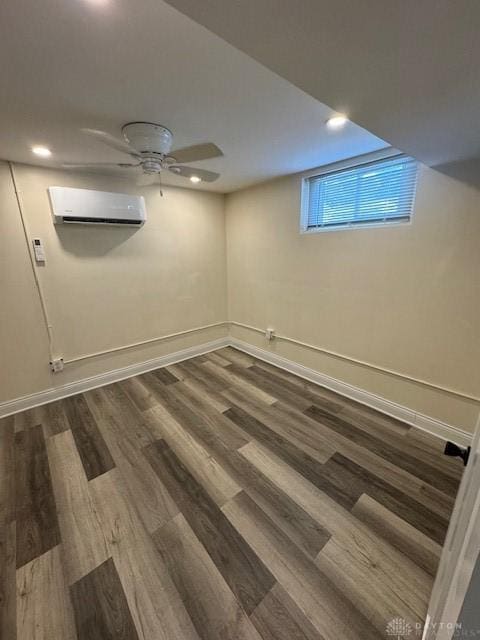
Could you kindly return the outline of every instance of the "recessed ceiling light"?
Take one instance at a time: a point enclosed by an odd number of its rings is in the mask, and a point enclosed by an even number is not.
[[[33,147],[32,148],[32,152],[36,155],[40,156],[41,157],[50,157],[51,155],[51,150],[44,146],[35,146]]]
[[[201,178],[195,175],[193,175],[190,177],[190,181],[194,183],[198,183],[201,182]]]
[[[327,126],[332,129],[335,129],[340,128],[345,125],[348,121],[348,119],[345,115],[341,114],[336,114],[338,115],[333,116],[327,120]]]

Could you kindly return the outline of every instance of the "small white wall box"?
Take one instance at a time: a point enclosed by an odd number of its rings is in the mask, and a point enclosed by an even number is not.
[[[54,223],[59,224],[106,225],[140,227],[146,222],[146,210],[144,197],[124,194],[53,186],[48,188]]]

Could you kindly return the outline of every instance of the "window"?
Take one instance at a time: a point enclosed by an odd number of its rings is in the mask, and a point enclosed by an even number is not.
[[[377,161],[369,162],[307,178],[304,181],[302,196],[302,228],[303,232],[404,223],[409,221],[412,213],[415,194],[417,174],[417,163],[412,157],[396,156]]]

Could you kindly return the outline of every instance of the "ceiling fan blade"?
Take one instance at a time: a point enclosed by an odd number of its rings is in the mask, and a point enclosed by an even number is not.
[[[117,138],[106,132],[99,130],[85,128],[81,130],[88,135],[92,136],[106,145],[117,150],[121,152],[126,153],[135,157],[141,157],[137,150],[130,146],[127,142]]]
[[[94,163],[63,163],[61,166],[68,169],[83,168],[102,168],[100,167],[109,168],[119,168],[117,167],[125,168],[129,168],[136,167],[140,166],[140,163],[136,164],[130,163],[113,163],[101,162],[97,163],[93,162]]]
[[[175,158],[177,163],[193,162],[223,156],[223,152],[213,143],[204,143],[172,151],[170,155]]]
[[[213,172],[209,171],[186,166],[178,165],[169,166],[169,170],[176,175],[186,178],[190,178],[195,177],[200,178],[200,181],[207,182],[212,182],[216,180],[220,177],[220,174]]]

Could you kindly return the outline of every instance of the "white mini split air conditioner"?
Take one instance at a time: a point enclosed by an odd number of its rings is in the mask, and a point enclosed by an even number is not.
[[[52,209],[54,224],[74,224],[130,226],[141,227],[146,220],[146,211],[144,198],[139,196],[82,189],[59,187],[53,186],[48,188]]]

